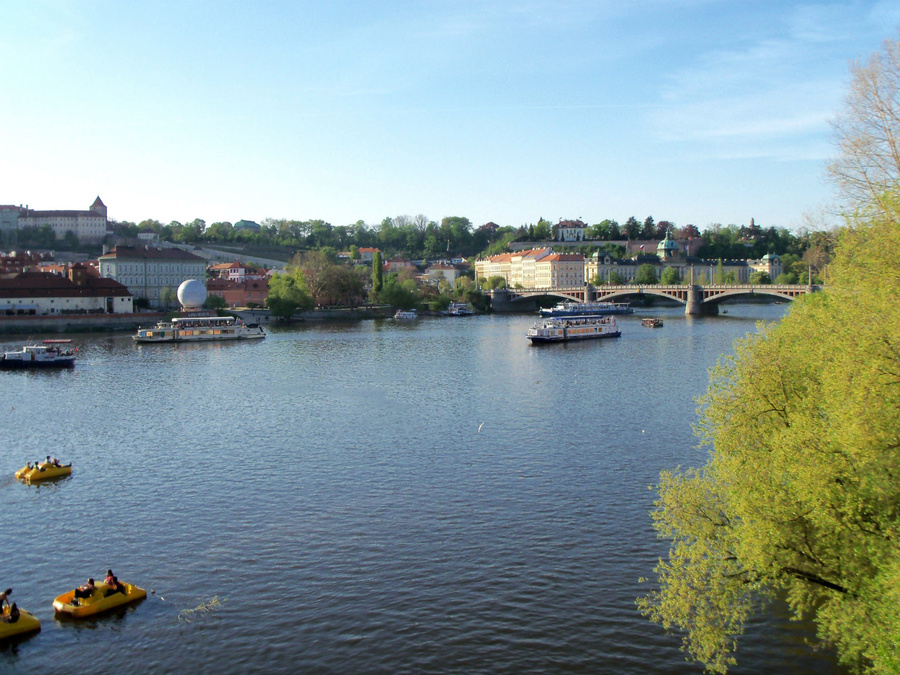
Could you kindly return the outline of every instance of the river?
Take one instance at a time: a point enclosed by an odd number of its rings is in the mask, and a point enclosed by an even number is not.
[[[651,311],[666,320],[663,329],[642,328],[639,315],[619,318],[622,338],[577,344],[530,346],[524,335],[534,317],[519,315],[429,318],[403,324],[389,319],[272,330],[265,341],[214,345],[135,345],[127,334],[72,335],[81,357],[71,372],[0,372],[0,498],[4,555],[0,585],[43,622],[42,633],[0,649],[0,671],[16,673],[90,672],[393,673],[702,673],[679,649],[680,640],[640,616],[634,602],[667,544],[656,539],[649,517],[659,470],[706,460],[692,432],[697,396],[705,392],[709,368],[760,321],[778,320],[788,305],[731,305],[727,315],[688,318],[675,308]],[[737,673],[838,674],[831,655],[804,646],[811,629],[776,613],[753,621],[739,643]],[[54,619],[52,598],[92,577],[102,578],[106,569],[149,590],[148,599],[121,612],[78,623]],[[49,453],[74,463],[73,476],[50,485],[27,486],[13,479],[14,470]]]

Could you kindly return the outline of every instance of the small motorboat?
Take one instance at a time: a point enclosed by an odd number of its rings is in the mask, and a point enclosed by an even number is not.
[[[34,632],[40,631],[41,625],[39,620],[31,613],[18,608],[18,618],[8,621],[11,614],[11,606],[6,606],[0,612],[3,618],[0,622],[0,641]]]
[[[418,317],[417,311],[415,309],[409,310],[404,310],[400,309],[394,314],[393,318],[396,320],[408,320],[417,319]]]
[[[70,475],[72,471],[72,467],[71,463],[64,465],[58,465],[45,462],[33,464],[28,464],[20,470],[16,471],[15,476],[18,479],[29,483],[44,480],[58,478]]]
[[[0,369],[32,369],[55,368],[72,368],[75,364],[77,348],[69,348],[71,340],[44,340],[42,344],[32,344],[23,346],[18,350],[4,353],[0,358]]]
[[[663,319],[656,317],[651,318],[646,318],[642,319],[641,324],[643,326],[655,328],[663,327]]]
[[[145,598],[147,594],[145,590],[132,584],[120,582],[125,589],[125,593],[114,591],[113,586],[103,583],[96,584],[89,597],[75,599],[76,588],[57,597],[53,602],[53,606],[56,612],[74,618],[82,618],[110,610]]]

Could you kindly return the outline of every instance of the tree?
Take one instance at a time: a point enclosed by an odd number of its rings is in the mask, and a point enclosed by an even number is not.
[[[203,304],[204,309],[211,309],[216,310],[225,308],[227,304],[225,300],[222,296],[214,295],[208,295],[206,299]]]
[[[275,316],[286,319],[291,317],[298,309],[303,310],[311,308],[314,303],[307,289],[304,275],[300,267],[293,267],[290,272],[275,275],[270,279],[268,296],[266,300],[266,304]]]
[[[641,226],[634,216],[628,217],[628,219],[622,229],[627,239],[632,240],[637,239],[640,233]]]
[[[812,616],[820,639],[835,646],[841,662],[858,672],[900,673],[900,538],[900,372],[897,355],[900,351],[900,282],[893,253],[900,247],[900,194],[880,197],[878,211],[853,220],[840,238],[827,290],[799,298],[780,323],[736,343],[735,354],[713,370],[709,390],[701,402],[700,435],[712,448],[708,462],[701,468],[662,472],[654,520],[659,535],[672,541],[668,558],[657,565],[659,586],[637,601],[642,612],[654,620],[682,631],[686,650],[714,672],[724,673],[732,663],[736,637],[756,610],[777,596],[785,597],[794,616]]]
[[[851,67],[852,79],[842,112],[832,121],[832,131],[840,153],[828,166],[828,175],[851,211],[860,208],[878,208],[885,196],[900,190],[900,41],[888,39],[884,42],[881,51],[872,54],[865,65],[855,64]]]
[[[753,285],[770,284],[771,280],[769,273],[761,270],[751,273],[748,280],[749,284]]]
[[[652,264],[645,263],[640,266],[637,271],[634,280],[634,284],[645,285],[650,285],[658,283],[657,273],[655,268]]]
[[[372,289],[373,295],[377,298],[383,287],[383,265],[380,251],[376,250],[373,255],[372,264]]]
[[[163,287],[160,292],[160,304],[165,308],[171,308],[176,306],[178,302],[177,294],[177,290],[170,287]]]
[[[660,277],[660,283],[663,285],[675,285],[680,284],[681,279],[677,269],[673,267],[666,267],[663,271]]]

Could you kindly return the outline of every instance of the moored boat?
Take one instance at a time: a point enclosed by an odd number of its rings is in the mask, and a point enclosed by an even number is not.
[[[12,618],[11,606],[4,606],[0,612],[2,615],[2,620],[0,620],[0,641],[38,631],[40,631],[41,626],[40,622],[34,615],[27,611],[17,608],[18,614],[18,618]]]
[[[261,325],[254,323],[246,324],[240,319],[230,316],[196,316],[194,317],[177,317],[169,321],[161,321],[151,328],[139,328],[138,333],[132,337],[134,341],[140,343],[157,343],[217,341],[262,339],[267,336]]]
[[[33,369],[56,368],[69,368],[74,367],[75,363],[77,348],[67,348],[71,344],[71,340],[45,340],[40,344],[25,345],[17,350],[6,352],[0,358],[0,369]]]
[[[418,317],[417,311],[415,309],[409,310],[404,310],[400,309],[394,314],[393,318],[397,320],[402,320],[417,319]]]
[[[27,482],[35,482],[43,480],[63,477],[72,474],[72,464],[63,465],[41,462],[34,465],[28,464],[14,474],[16,478]]]
[[[656,317],[648,318],[641,319],[641,325],[643,326],[656,328],[663,327],[663,319]]]
[[[549,317],[533,325],[526,335],[533,343],[546,343],[617,337],[621,335],[614,319],[607,316],[582,316],[569,318],[555,317]]]
[[[634,312],[629,303],[601,302],[561,302],[550,308],[544,308],[540,310],[541,316],[550,317],[593,315],[630,314]]]
[[[74,618],[81,618],[94,615],[145,598],[147,594],[145,590],[134,585],[120,582],[126,592],[113,592],[113,587],[105,583],[97,583],[88,597],[75,599],[75,588],[57,597],[53,602],[53,607],[57,613],[70,616]]]
[[[474,310],[468,307],[467,303],[451,303],[446,310],[441,311],[441,314],[445,316],[470,316],[474,314]]]

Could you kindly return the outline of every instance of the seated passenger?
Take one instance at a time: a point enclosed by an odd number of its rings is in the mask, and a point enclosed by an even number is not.
[[[76,598],[85,598],[90,597],[95,589],[95,584],[93,578],[89,578],[86,584],[83,585],[76,588],[74,596]]]
[[[104,597],[108,597],[116,593],[122,593],[123,595],[127,595],[126,588],[122,583],[118,581],[117,577],[113,576],[112,579],[112,588],[106,591]]]
[[[113,574],[112,570],[107,570],[106,577],[104,583],[110,586],[115,586],[114,582],[116,578]]]
[[[15,602],[9,607],[9,611],[0,613],[0,621],[7,623],[15,623],[20,618],[20,613],[16,603]]]
[[[12,589],[8,588],[0,594],[0,607],[1,609],[5,601],[8,607],[10,603],[8,599],[8,595],[12,593]]]

